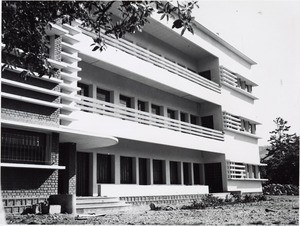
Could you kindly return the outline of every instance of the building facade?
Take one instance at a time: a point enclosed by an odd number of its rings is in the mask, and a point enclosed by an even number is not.
[[[198,23],[195,23],[194,35],[186,33],[183,37],[168,24],[161,21],[154,15],[141,33],[130,35],[118,40],[113,37],[105,36],[107,48],[104,52],[92,51],[91,45],[95,35],[79,23],[54,25],[46,31],[49,37],[49,61],[59,72],[57,77],[30,77],[25,80],[19,76],[22,68],[7,69],[2,73],[1,110],[1,136],[2,140],[1,163],[1,175],[2,195],[6,212],[20,212],[26,206],[46,199],[53,194],[72,194],[78,196],[109,196],[113,197],[215,193],[232,191],[251,192],[262,192],[262,179],[259,172],[260,160],[257,142],[256,127],[259,123],[256,119],[255,108],[255,89],[256,83],[251,80],[251,67],[255,62]]]

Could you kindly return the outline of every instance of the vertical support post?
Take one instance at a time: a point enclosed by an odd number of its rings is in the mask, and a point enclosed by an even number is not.
[[[183,163],[181,160],[178,165],[179,165],[179,170],[178,168],[179,172],[179,178],[180,180],[179,181],[182,186],[184,183],[184,174],[183,167]]]
[[[92,194],[93,196],[97,196],[99,195],[98,193],[97,176],[97,153],[95,152],[93,152],[92,169]]]
[[[134,167],[133,172],[133,177],[135,178],[134,183],[138,185],[139,183],[139,159],[140,158],[137,157],[133,158],[133,169]]]
[[[115,177],[114,175],[115,183],[115,184],[119,184],[121,183],[120,170],[120,155],[115,155],[114,169]]]
[[[190,181],[191,185],[194,185],[194,170],[193,163],[189,163],[190,167]]]
[[[165,181],[167,185],[170,185],[171,184],[171,180],[169,179],[171,179],[170,172],[170,161],[169,160],[165,160],[165,173],[166,181]]]
[[[153,159],[148,159],[147,162],[147,170],[148,168],[147,173],[147,181],[149,185],[153,185]]]
[[[59,183],[58,190],[59,194],[69,194],[76,195],[76,166],[77,162],[76,153],[76,143],[61,143],[59,146],[59,164],[62,165],[66,166],[66,169],[64,170],[59,171]]]

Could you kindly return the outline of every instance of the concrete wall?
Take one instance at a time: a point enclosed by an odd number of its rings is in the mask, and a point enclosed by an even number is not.
[[[261,181],[255,181],[245,180],[241,181],[235,180],[228,180],[228,191],[235,191],[239,190],[243,193],[251,193],[262,192],[262,186]]]
[[[226,159],[231,161],[238,162],[242,162],[252,164],[256,164],[260,163],[259,151],[257,142],[258,142],[256,138],[252,138],[248,136],[243,135],[228,131],[225,131],[225,141],[223,146],[226,157]]]
[[[189,186],[173,185],[154,185],[150,186],[136,185],[116,185],[102,184],[98,187],[101,192],[101,196],[113,197],[140,196],[148,196],[171,195],[181,195],[186,194],[184,195],[195,194],[208,194],[208,186],[200,185]]]

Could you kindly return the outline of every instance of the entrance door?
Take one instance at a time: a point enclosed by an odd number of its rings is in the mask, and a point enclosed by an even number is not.
[[[212,193],[221,192],[223,191],[222,180],[222,176],[221,163],[208,163],[210,164],[205,164],[205,185],[208,185],[209,187],[209,192]]]
[[[76,187],[76,195],[79,196],[88,196],[89,194],[89,153],[77,152],[77,168]]]

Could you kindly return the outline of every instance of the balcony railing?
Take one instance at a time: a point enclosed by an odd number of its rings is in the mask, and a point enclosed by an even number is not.
[[[152,114],[134,109],[121,106],[92,98],[81,96],[77,96],[81,98],[77,102],[77,106],[83,111],[117,118],[138,123],[151,126],[162,128],[193,135],[211,139],[223,141],[224,137],[223,132],[203,127],[180,121],[157,115]]]
[[[102,33],[102,35],[105,39],[105,43],[108,45],[118,49],[140,59],[153,64],[158,67],[164,69],[181,77],[218,93],[222,93],[221,92],[220,86],[216,83],[207,79],[192,71],[173,62],[167,59],[140,46],[138,46],[130,42],[123,39],[117,39],[113,37],[108,36]],[[91,33],[88,34],[91,35]]]
[[[258,99],[252,93],[252,87],[255,86],[256,86],[256,84],[240,75],[236,73],[235,73],[223,66],[220,66],[220,76],[221,82],[222,84],[231,88],[253,99]]]

